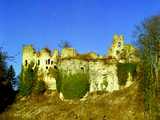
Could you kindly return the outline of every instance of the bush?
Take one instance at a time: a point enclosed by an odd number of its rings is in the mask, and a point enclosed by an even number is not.
[[[64,77],[62,73],[63,72],[58,70],[57,72],[56,81],[56,87],[58,92],[62,91],[61,90],[61,83],[64,78]]]
[[[54,69],[56,68],[49,68],[49,75],[54,78],[57,79],[58,72],[58,68]]]
[[[29,82],[20,81],[19,92],[19,94],[23,96],[27,96],[31,94],[32,89],[32,85],[31,82],[27,81]]]
[[[136,72],[135,73],[136,69],[136,64],[128,63],[118,63],[117,68],[117,72],[119,83],[119,85],[123,85],[122,86],[126,84],[128,76],[128,72],[130,72],[132,76],[134,76]]]
[[[46,86],[44,81],[42,80],[37,80],[35,85],[33,89],[33,93],[39,95],[44,93],[46,89]]]
[[[69,99],[74,99],[81,98],[85,95],[88,90],[89,92],[89,78],[88,73],[78,72],[80,73],[71,74],[67,74],[63,72],[59,72],[57,83],[57,87],[58,91],[62,92],[64,96],[64,98]]]

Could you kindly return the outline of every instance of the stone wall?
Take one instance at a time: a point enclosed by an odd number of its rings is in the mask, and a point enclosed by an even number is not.
[[[74,59],[65,59],[60,62],[59,63],[59,69],[63,70],[64,72],[65,70],[65,73],[71,74],[69,73],[73,74],[79,72],[88,72],[89,68],[89,66],[88,62],[84,60]]]
[[[102,91],[102,90],[111,92],[115,90],[119,90],[118,80],[117,73],[117,69],[116,64],[111,64],[109,63],[107,64],[101,61],[96,61],[98,62],[89,62],[89,66],[90,86],[90,92],[98,91]]]
[[[71,73],[73,74],[79,72],[88,72],[89,76],[90,88],[90,92],[98,91],[102,91],[102,90],[111,92],[115,90],[119,90],[118,80],[117,75],[117,69],[116,64],[111,64],[109,63],[107,64],[102,61],[88,61],[76,59],[72,59],[68,60],[62,60],[59,66],[61,70],[62,69],[66,73],[70,74]]]

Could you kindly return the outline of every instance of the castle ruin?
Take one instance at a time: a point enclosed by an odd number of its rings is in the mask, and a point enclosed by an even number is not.
[[[114,34],[112,46],[111,47],[106,55],[107,56],[100,56],[93,52],[84,54],[80,54],[73,48],[63,48],[61,52],[61,53],[56,49],[51,52],[49,49],[45,48],[40,51],[37,52],[32,46],[33,45],[27,45],[23,47],[22,65],[23,65],[25,69],[32,61],[36,67],[37,65],[38,67],[38,72],[39,76],[38,79],[43,80],[46,84],[50,90],[56,90],[56,79],[53,75],[49,74],[49,70],[52,69],[56,69],[54,70],[60,69],[64,71],[69,74],[70,73],[75,73],[80,71],[83,72],[88,72],[89,74],[90,89],[89,90],[90,92],[99,91],[107,91],[111,92],[115,90],[119,90],[120,88],[119,83],[118,85],[117,68],[117,63],[122,63],[126,62],[126,60],[121,57],[125,50],[125,55],[127,58],[127,62],[136,62],[137,58],[132,54],[131,53],[135,52],[136,49],[132,46],[124,43],[124,38],[121,34],[120,36]],[[128,75],[128,79],[129,83],[126,85],[131,85],[131,81],[132,77],[129,72]],[[105,84],[107,81],[107,85]]]

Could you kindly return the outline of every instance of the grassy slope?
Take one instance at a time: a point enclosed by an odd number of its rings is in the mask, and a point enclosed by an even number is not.
[[[85,101],[62,101],[58,98],[56,93],[52,94],[46,94],[40,97],[36,97],[28,98],[22,100],[22,99],[13,104],[8,110],[0,115],[0,120],[142,120],[144,119],[143,106],[143,101],[142,97],[138,91],[138,84],[135,82],[132,86],[126,89],[119,91],[111,93],[106,93],[100,94],[94,93],[89,95]]]

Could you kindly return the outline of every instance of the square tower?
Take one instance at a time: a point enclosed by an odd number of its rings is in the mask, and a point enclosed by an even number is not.
[[[118,57],[122,50],[124,46],[124,39],[123,35],[118,36],[118,35],[115,34],[113,38],[112,45],[113,46],[109,49],[108,56],[110,56],[115,58],[119,58]]]

